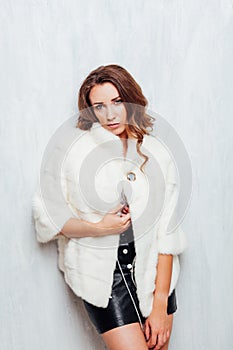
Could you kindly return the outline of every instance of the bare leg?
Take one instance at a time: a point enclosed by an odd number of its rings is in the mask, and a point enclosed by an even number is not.
[[[138,322],[126,325],[115,328],[102,334],[101,335],[103,339],[109,350],[148,350],[144,335]]]
[[[145,337],[138,322],[134,323],[115,328],[102,334],[101,335],[103,339],[109,350],[148,350],[148,346],[146,342]],[[168,350],[169,342],[171,337],[169,337],[166,343],[161,347],[157,346],[155,349],[164,350]],[[173,314],[169,314],[170,328],[170,336],[171,336],[173,321]]]

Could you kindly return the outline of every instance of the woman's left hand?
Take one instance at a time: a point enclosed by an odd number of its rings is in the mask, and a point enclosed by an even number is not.
[[[160,300],[154,300],[153,308],[151,313],[148,317],[145,322],[144,331],[147,343],[148,349],[159,350],[165,344],[169,337],[171,333],[170,324],[168,317],[167,310],[167,305],[166,301]]]

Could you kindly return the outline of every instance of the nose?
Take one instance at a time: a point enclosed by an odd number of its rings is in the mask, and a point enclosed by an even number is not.
[[[110,122],[114,120],[115,118],[113,108],[112,110],[111,106],[107,106],[107,116],[106,114],[107,118],[107,121]]]

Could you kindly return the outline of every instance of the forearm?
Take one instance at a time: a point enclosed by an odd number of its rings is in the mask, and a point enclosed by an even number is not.
[[[97,236],[101,234],[100,233],[99,223],[94,223],[84,220],[74,218],[70,218],[64,225],[61,231],[58,235],[63,235],[69,238],[91,237]]]
[[[173,255],[169,254],[158,254],[157,274],[155,284],[156,282],[156,288],[154,292],[154,305],[158,303],[159,302],[167,302],[170,286],[172,273]]]
[[[114,208],[108,211],[100,221],[95,223],[80,219],[81,218],[71,218],[67,220],[60,232],[56,236],[63,235],[69,238],[94,237],[104,236],[106,235],[119,234],[123,232],[128,229],[131,223],[130,213],[128,211],[124,212],[122,204],[120,203]],[[118,214],[121,209],[121,215],[119,216]]]

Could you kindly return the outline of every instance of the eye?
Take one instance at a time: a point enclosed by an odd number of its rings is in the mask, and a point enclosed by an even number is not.
[[[93,107],[98,111],[102,109],[103,105],[100,104],[95,106]]]
[[[120,104],[122,101],[122,99],[117,99],[119,100],[115,100],[115,104]]]

